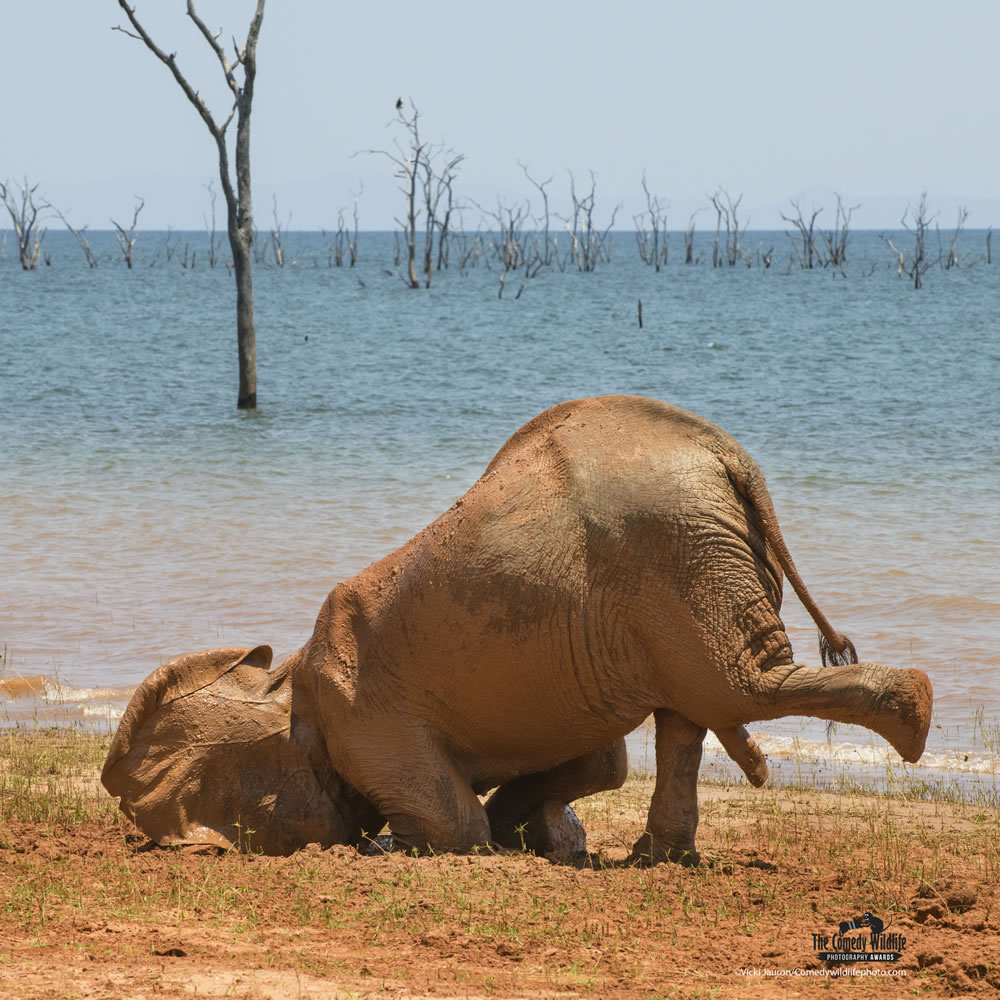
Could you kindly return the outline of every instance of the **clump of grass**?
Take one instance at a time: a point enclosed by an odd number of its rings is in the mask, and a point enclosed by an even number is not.
[[[986,721],[985,706],[981,705],[976,710],[974,716],[974,731],[980,740],[985,749],[995,755],[1000,755],[1000,719],[995,715],[991,721]]]
[[[111,819],[116,813],[116,805],[100,784],[98,778],[111,738],[110,733],[97,733],[75,728],[37,729],[0,729],[0,821],[19,820],[37,822],[78,823],[87,820]]]

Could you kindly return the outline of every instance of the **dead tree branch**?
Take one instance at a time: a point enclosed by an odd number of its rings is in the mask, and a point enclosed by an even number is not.
[[[45,207],[54,212],[77,241],[86,260],[88,267],[95,268],[98,266],[98,261],[89,244],[89,240],[87,236],[88,225],[84,225],[80,230],[75,229],[61,211],[50,203],[46,203]]]

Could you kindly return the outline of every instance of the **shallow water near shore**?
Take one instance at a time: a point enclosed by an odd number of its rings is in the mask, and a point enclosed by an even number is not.
[[[659,274],[639,262],[631,234],[618,234],[613,260],[591,275],[549,268],[527,283],[520,297],[510,276],[502,299],[496,270],[441,271],[429,290],[408,290],[392,267],[392,234],[361,234],[357,268],[330,268],[320,234],[289,234],[285,267],[257,267],[258,411],[236,412],[232,280],[223,267],[207,268],[203,234],[172,234],[176,252],[167,260],[164,234],[142,233],[136,270],[127,271],[92,234],[102,263],[88,270],[68,234],[48,235],[52,266],[23,274],[9,251],[0,262],[0,399],[4,413],[0,468],[2,578],[0,679],[40,677],[34,691],[0,690],[0,718],[9,725],[61,720],[113,727],[133,686],[173,654],[213,646],[270,643],[278,660],[306,640],[323,597],[333,585],[405,541],[466,491],[507,437],[535,413],[563,399],[612,392],[647,394],[697,411],[730,431],[761,464],[796,564],[826,615],[856,642],[861,658],[927,670],[935,687],[935,714],[924,764],[953,775],[988,774],[1000,746],[1000,660],[995,633],[1000,617],[1000,341],[996,318],[1000,266],[981,260],[982,234],[967,233],[963,267],[929,272],[919,293],[898,278],[876,234],[856,233],[846,275],[788,267],[784,234],[749,234],[745,246],[778,247],[772,269],[671,264]],[[812,719],[752,725],[775,766],[794,739],[801,757],[822,758],[826,724]],[[816,662],[815,629],[787,587],[783,615],[799,659]],[[885,745],[865,731],[838,725],[829,758],[869,754]],[[196,267],[181,268],[179,247],[186,242],[200,253]]]

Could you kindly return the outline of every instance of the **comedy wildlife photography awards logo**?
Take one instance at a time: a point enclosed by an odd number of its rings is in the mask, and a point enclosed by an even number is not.
[[[833,934],[814,933],[812,937],[817,956],[821,961],[838,962],[898,962],[906,944],[906,937],[896,932],[887,932],[883,921],[869,911],[858,917],[840,923],[838,932]]]

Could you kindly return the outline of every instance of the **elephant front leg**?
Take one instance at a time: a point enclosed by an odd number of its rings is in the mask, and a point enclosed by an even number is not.
[[[396,716],[388,720],[368,719],[359,736],[341,729],[333,752],[340,752],[347,762],[340,764],[352,784],[388,822],[395,846],[421,853],[468,853],[489,843],[490,829],[486,812],[465,776],[431,733],[418,727],[403,727]],[[373,742],[370,731],[392,732],[392,750]]]
[[[662,709],[654,713],[656,732],[656,781],[645,831],[635,844],[629,859],[631,863],[650,864],[668,860],[690,865],[698,864],[699,856],[695,848],[695,834],[698,822],[697,779],[706,729],[696,725],[674,711]]]

